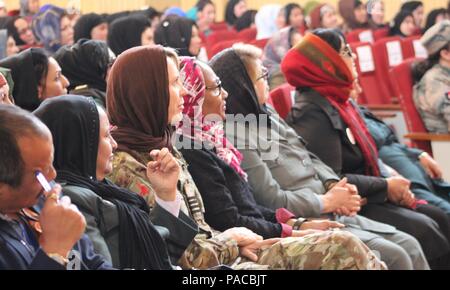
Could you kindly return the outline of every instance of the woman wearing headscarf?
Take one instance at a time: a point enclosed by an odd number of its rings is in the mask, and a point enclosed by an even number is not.
[[[57,182],[62,185],[64,194],[70,197],[84,215],[87,222],[86,232],[93,242],[95,251],[103,256],[117,268],[124,269],[131,269],[170,270],[172,267],[165,243],[159,232],[151,221],[150,209],[142,197],[125,189],[117,187],[105,178],[112,169],[112,155],[117,146],[115,140],[111,137],[109,121],[105,111],[97,106],[93,99],[77,96],[68,95],[46,101],[34,113],[51,130],[55,152],[53,164],[57,172]],[[179,168],[173,159],[168,158],[163,161],[156,159],[159,166],[164,166],[168,170],[163,173],[159,168],[148,175],[149,180],[165,178],[169,179],[173,175],[178,176]],[[159,218],[165,218],[172,222],[177,218],[161,209]],[[149,165],[149,173],[155,164]],[[180,235],[184,233],[178,228]],[[159,155],[156,151],[151,154]]]
[[[263,64],[268,70],[268,77],[269,85],[270,89],[274,89],[279,86],[286,82],[283,74],[281,71],[280,65],[282,60],[286,54],[297,42],[301,40],[301,35],[298,30],[293,27],[286,27],[275,33],[269,41],[264,49],[263,60]]]
[[[245,175],[240,166],[243,157],[239,152],[225,136],[223,125],[225,116],[227,92],[220,87],[220,80],[210,67],[191,58],[182,60],[183,72],[185,79],[185,85],[189,92],[184,98],[185,102],[183,123],[179,126],[179,140],[183,146],[182,152],[190,155],[189,159],[196,161],[189,164],[189,168],[195,167],[194,179],[202,184],[204,189],[209,188],[208,192],[218,190],[218,183],[224,184],[222,180],[224,177],[227,185],[237,191],[237,195],[242,194],[242,200],[246,200],[245,186],[233,186],[238,181],[233,179],[233,174],[243,182]],[[258,263],[270,265],[272,269],[301,269],[306,268],[295,262],[296,257],[303,255],[302,259],[309,261],[306,269],[340,269],[345,266],[339,262],[334,266],[327,265],[330,260],[324,262],[319,256],[313,257],[316,247],[323,247],[323,237],[328,236],[330,232],[320,231],[312,235],[307,235],[301,238],[287,238],[285,243],[281,242],[261,251]],[[203,191],[201,195],[205,196],[206,218],[216,215],[225,215],[223,219],[234,219],[228,209],[229,202],[224,202],[226,197],[217,195],[214,204],[211,196],[219,193],[207,193]],[[206,156],[211,156],[206,159],[204,173],[208,172],[209,181],[199,182],[201,160]],[[245,213],[239,201],[235,202],[243,220]],[[304,229],[319,229],[310,222],[304,223]],[[305,239],[311,239],[311,246],[306,248],[302,245]],[[219,178],[216,174],[219,170],[218,164],[223,171],[223,176]],[[342,226],[340,224],[331,222],[329,228]],[[368,258],[355,254],[351,259]],[[382,266],[373,260],[371,267]],[[339,259],[332,253],[325,253],[334,259]],[[223,205],[220,211],[215,210],[219,204]],[[207,183],[216,184],[211,187],[207,187]],[[285,252],[291,252],[287,255],[281,254]],[[320,229],[327,230],[326,226]],[[335,240],[332,236],[329,240]],[[346,237],[334,237],[338,239]],[[273,249],[281,249],[277,252]],[[253,215],[255,218],[259,215]]]
[[[54,54],[59,48],[65,45],[72,45],[74,42],[74,33],[71,20],[69,18],[65,10],[59,7],[52,5],[44,5],[34,17],[32,25],[33,32],[39,42],[43,43],[45,48],[50,54]]]
[[[325,28],[338,28],[339,25],[337,15],[336,9],[332,5],[328,4],[319,4],[313,9],[311,11],[309,15],[309,22],[310,29]]]
[[[3,74],[4,73],[4,69],[3,68],[1,72],[0,70],[0,104],[13,105],[14,103],[14,101],[11,94],[10,86],[6,78]]]
[[[19,46],[20,50],[22,51],[32,47],[40,47],[36,42],[36,40],[29,23],[22,17],[17,16],[15,17],[8,17],[6,20],[6,27],[9,34],[13,37],[15,41],[17,46]]]
[[[449,20],[450,18],[450,16],[447,10],[448,9],[442,8],[440,9],[436,9],[431,11],[428,15],[426,21],[425,27],[423,31],[423,33],[426,33],[426,31],[436,24],[441,22],[445,20]]]
[[[97,104],[104,108],[106,107],[106,82],[108,70],[112,64],[115,58],[110,51],[106,43],[96,40],[80,39],[77,43],[71,46],[63,46],[54,56],[57,61],[61,66],[63,75],[67,77],[70,82],[69,90],[70,94],[80,95],[94,98]]]
[[[303,34],[305,33],[307,28],[306,25],[304,11],[302,7],[299,4],[295,3],[290,3],[283,7],[283,9],[285,18],[285,22],[286,26],[291,26],[295,28],[299,33]]]
[[[265,5],[261,7],[255,17],[255,22],[257,29],[257,35],[256,39],[266,39],[272,37],[275,32],[282,28],[286,26],[284,12],[283,14],[282,6],[273,4],[271,5]]]
[[[91,14],[86,14],[80,17],[76,23],[74,27],[74,41],[76,42],[82,38],[87,39],[99,40],[107,42],[108,30],[108,24],[105,17],[95,13],[89,13]]]
[[[369,24],[372,29],[386,28],[387,27],[387,23],[385,21],[385,5],[383,0],[370,0],[367,4],[367,9],[369,20]]]
[[[20,0],[20,15],[21,17],[25,17],[30,23],[32,18],[32,17],[39,12],[40,6],[40,0]]]
[[[392,36],[399,36],[403,38],[408,37],[414,35],[415,32],[417,28],[415,24],[414,23],[414,18],[411,12],[405,11],[400,11],[395,17],[392,23],[389,31],[389,35]]]
[[[407,1],[401,6],[400,11],[403,11],[411,13],[413,15],[414,21],[415,26],[420,30],[422,27],[423,22],[425,17],[425,12],[424,5],[422,1]]]
[[[369,27],[367,10],[366,6],[362,1],[358,0],[339,0],[339,14],[343,17],[344,21],[343,27],[342,29],[343,33],[347,33],[353,30],[358,29],[368,29]]]
[[[108,44],[112,51],[118,56],[125,51],[136,46],[149,45],[154,44],[154,31],[148,18],[141,15],[133,15],[131,16],[126,16],[118,19],[111,23],[108,34]]]
[[[257,13],[257,10],[247,10],[241,17],[237,19],[234,26],[235,30],[239,32],[240,31],[249,28],[256,27],[255,21],[255,17]]]
[[[225,21],[228,23],[229,27],[233,27],[235,24],[236,20],[240,18],[247,10],[247,5],[245,0],[229,0],[226,6],[225,13]]]
[[[155,43],[158,44],[176,49],[180,56],[192,56],[196,57],[199,55],[201,48],[201,40],[198,27],[192,20],[172,15],[167,17],[160,23],[155,32]]]
[[[19,53],[20,50],[15,41],[13,35],[11,35],[7,29],[3,29],[0,24],[0,60],[5,58],[6,57],[12,56],[18,53]]]
[[[331,169],[306,149],[304,140],[278,116],[272,108],[266,104],[269,94],[267,87],[265,68],[261,64],[260,57],[261,51],[253,46],[245,45],[235,45],[232,50],[228,50],[221,55],[213,66],[223,81],[223,85],[230,95],[227,101],[227,138],[233,141],[239,148],[243,158],[240,165],[247,175],[249,184],[257,203],[274,210],[283,206],[296,215],[306,217],[317,218],[338,212],[342,206],[351,212],[342,217],[334,216],[334,220],[346,226],[345,230],[353,233],[363,241],[371,249],[380,253],[382,260],[387,263],[388,269],[427,269],[428,265],[417,241],[412,237],[388,225],[375,222],[355,214],[361,206],[361,198],[350,183],[338,176]],[[247,122],[248,118],[259,118],[259,124]],[[323,218],[320,222],[326,224],[327,220]],[[376,194],[370,198],[380,199]],[[241,119],[240,115],[247,119]]]
[[[303,38],[301,42],[288,52],[282,64],[282,69],[289,84],[297,88],[296,101],[288,118],[289,124],[306,140],[308,149],[315,154],[338,174],[346,177],[364,193],[369,196],[374,192],[382,193],[387,197],[372,203],[368,197],[366,205],[362,207],[361,215],[377,221],[389,224],[417,238],[421,245],[432,269],[446,269],[450,267],[449,219],[442,210],[416,198],[410,189],[410,181],[398,176],[385,178],[382,174],[378,158],[378,151],[361,116],[349,98],[357,75],[354,62],[355,57],[341,33],[335,30],[319,29]]]
[[[36,109],[43,100],[62,95],[67,93],[67,88],[69,84],[68,80],[62,75],[60,66],[54,58],[48,57],[43,49],[35,48],[31,48],[13,56],[0,61],[0,66],[11,70],[14,86],[13,97],[15,100],[16,105],[26,110],[32,111]]]
[[[163,19],[164,19],[169,16],[174,15],[174,16],[183,17],[183,18],[187,16],[185,11],[179,7],[175,6],[173,7],[171,7],[164,11],[162,18]]]

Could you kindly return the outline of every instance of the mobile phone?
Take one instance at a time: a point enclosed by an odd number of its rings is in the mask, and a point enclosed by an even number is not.
[[[45,177],[42,172],[38,171],[35,174],[38,181],[41,185],[43,188],[45,192],[49,192],[52,190],[56,183],[54,181],[48,182],[46,178]]]

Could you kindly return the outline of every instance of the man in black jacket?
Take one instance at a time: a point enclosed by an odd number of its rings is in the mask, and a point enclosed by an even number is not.
[[[59,198],[62,188],[58,185],[46,192],[36,178],[37,173],[42,173],[47,180],[55,179],[56,173],[53,167],[53,146],[51,134],[47,127],[35,117],[29,113],[13,106],[0,105],[0,269],[13,269],[17,270],[34,269],[62,270],[67,269],[109,269],[113,268],[100,256],[95,254],[90,240],[82,234],[85,230],[86,222],[83,216],[67,197]],[[39,211],[29,210],[38,204],[45,195],[45,199]]]

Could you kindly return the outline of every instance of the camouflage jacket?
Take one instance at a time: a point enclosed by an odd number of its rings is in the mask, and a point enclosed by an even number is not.
[[[183,198],[181,210],[195,221],[199,227],[199,232],[178,263],[182,268],[187,269],[195,268],[200,269],[206,269],[221,264],[231,265],[239,256],[239,248],[236,242],[214,230],[205,222],[204,215],[204,207],[202,199],[198,190],[187,169],[187,164],[178,151],[174,151],[174,154],[182,168],[178,185],[178,191]],[[108,178],[118,186],[126,188],[143,196],[152,208],[155,204],[155,193],[146,176],[146,165],[150,160],[149,154],[134,154],[140,156],[139,161],[129,154],[124,152],[116,152],[114,157],[113,166],[113,172]]]
[[[423,120],[428,131],[434,133],[450,133],[450,69],[439,64],[435,64],[424,76],[421,80],[414,88],[414,102]]]

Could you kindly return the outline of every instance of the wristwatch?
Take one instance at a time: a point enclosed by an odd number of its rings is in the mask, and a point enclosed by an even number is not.
[[[300,230],[301,226],[307,221],[309,221],[305,218],[298,218],[296,222],[292,225],[293,230],[297,231]]]
[[[65,267],[66,267],[69,262],[69,260],[61,255],[56,253],[51,253],[47,255],[49,257],[58,263]]]

